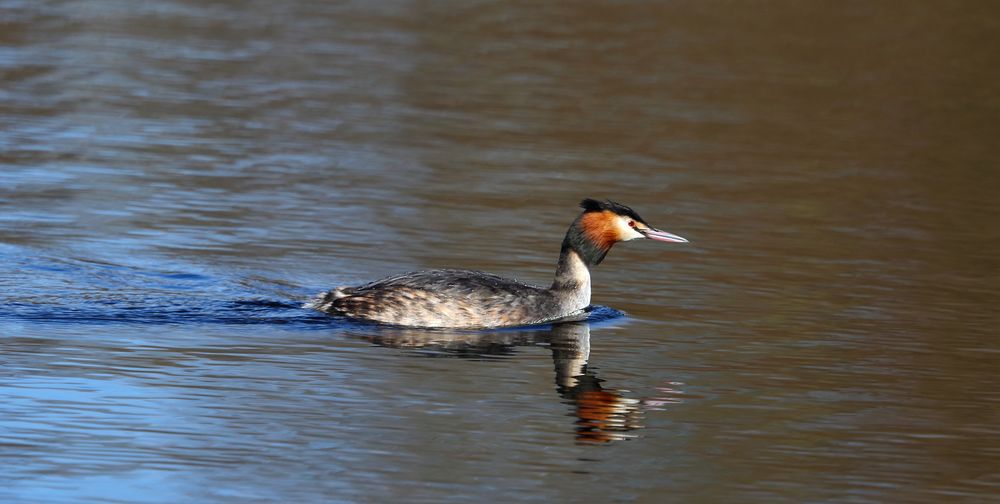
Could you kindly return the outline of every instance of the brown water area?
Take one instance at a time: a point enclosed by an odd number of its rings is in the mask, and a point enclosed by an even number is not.
[[[1000,59],[1000,4],[993,2],[885,2],[762,1],[596,2],[54,1],[0,0],[0,479],[1,502],[700,502],[983,502],[1000,500]],[[426,267],[480,269],[542,285],[550,283],[563,234],[586,196],[629,204],[652,225],[686,237],[690,244],[619,243],[593,273],[595,310],[588,321],[501,331],[449,332],[361,325],[299,308],[314,292]]]

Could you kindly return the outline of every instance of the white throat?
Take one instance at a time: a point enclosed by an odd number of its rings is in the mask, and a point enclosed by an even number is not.
[[[552,290],[558,293],[573,311],[581,310],[590,305],[591,297],[591,278],[589,269],[576,251],[568,250],[561,258]]]

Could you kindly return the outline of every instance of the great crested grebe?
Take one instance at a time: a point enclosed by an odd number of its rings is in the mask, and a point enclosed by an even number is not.
[[[590,304],[591,294],[590,267],[598,265],[616,242],[645,238],[667,242],[687,242],[685,238],[651,227],[631,208],[609,200],[603,202],[587,198],[580,203],[583,211],[570,226],[563,241],[554,281],[549,288],[536,287],[483,272],[448,269],[418,271],[389,277],[357,287],[339,287],[319,295],[304,306],[335,315],[393,325],[436,328],[488,328],[530,325],[581,316]]]

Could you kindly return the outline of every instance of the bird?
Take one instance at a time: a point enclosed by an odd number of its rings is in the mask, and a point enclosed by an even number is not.
[[[586,198],[579,203],[582,211],[569,227],[563,240],[553,282],[548,288],[531,285],[485,272],[453,269],[422,270],[391,276],[358,286],[343,286],[321,293],[305,304],[304,308],[314,309],[337,317],[388,325],[427,328],[480,329],[536,325],[583,318],[591,304],[591,278],[590,269],[600,264],[616,242],[646,239],[664,242],[687,243],[688,239],[652,227],[632,209],[615,201]]]

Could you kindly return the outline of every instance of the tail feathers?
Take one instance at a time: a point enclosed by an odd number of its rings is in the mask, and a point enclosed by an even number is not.
[[[312,299],[305,303],[302,307],[306,309],[313,309],[326,312],[332,311],[334,302],[338,299],[346,297],[353,291],[353,288],[347,287],[339,287],[330,291],[322,292]]]

